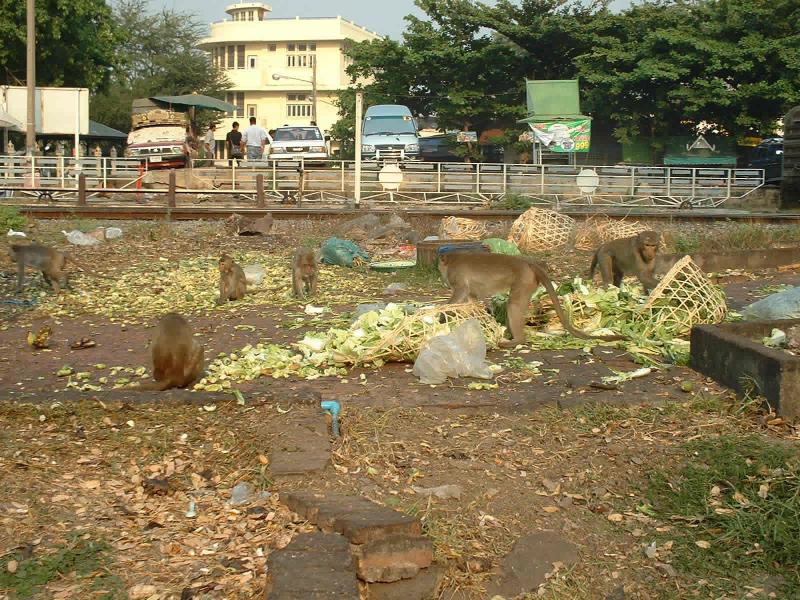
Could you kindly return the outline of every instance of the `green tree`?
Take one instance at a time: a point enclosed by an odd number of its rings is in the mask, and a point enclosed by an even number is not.
[[[105,0],[36,0],[36,83],[41,86],[58,86],[87,87],[92,91],[102,89],[108,82],[111,71],[117,65],[115,50],[120,32],[117,28],[110,8]],[[4,40],[0,46],[0,83],[6,85],[23,85],[26,79],[26,27],[27,21],[26,2],[22,0],[4,0],[0,5],[0,39]]]
[[[91,103],[92,118],[126,132],[130,127],[131,106],[134,99],[156,95],[177,95],[195,92],[221,98],[230,84],[222,71],[213,66],[207,53],[198,49],[197,44],[204,34],[204,28],[192,15],[168,10],[155,13],[148,12],[146,0],[121,0],[115,4],[114,18],[124,32],[117,51],[121,58],[119,66],[113,70],[108,91],[94,96]]]

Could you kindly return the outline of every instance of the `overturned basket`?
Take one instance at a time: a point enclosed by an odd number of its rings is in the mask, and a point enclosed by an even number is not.
[[[441,239],[464,240],[481,240],[486,234],[486,227],[485,223],[467,218],[455,217],[450,216],[442,219],[439,230],[439,236]]]
[[[727,313],[726,295],[722,289],[708,281],[705,273],[692,260],[688,255],[677,261],[650,295],[640,314],[647,322],[649,331],[665,330],[675,335],[686,334],[695,324],[720,323]]]
[[[575,248],[579,250],[595,250],[601,245],[609,241],[634,236],[648,229],[646,226],[636,221],[614,220],[604,217],[591,217],[576,228]]]
[[[488,313],[483,303],[466,303],[464,304],[440,305],[421,309],[403,319],[392,331],[385,334],[380,341],[365,355],[359,358],[359,362],[366,363],[379,359],[390,361],[411,361],[415,360],[425,342],[434,336],[446,333],[469,319],[477,319],[486,338],[487,347],[495,349],[503,338],[505,329]]]
[[[520,250],[527,252],[550,250],[564,246],[569,240],[576,222],[570,217],[551,210],[533,207],[521,215],[512,225],[508,240],[515,243]]]

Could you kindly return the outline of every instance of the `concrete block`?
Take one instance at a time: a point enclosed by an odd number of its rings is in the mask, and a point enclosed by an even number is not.
[[[310,407],[298,412],[298,415],[288,420],[280,437],[277,438],[270,456],[270,470],[273,475],[292,475],[323,471],[330,462],[331,447],[330,436],[326,420],[323,411],[317,407]]]
[[[433,560],[433,546],[431,541],[424,537],[412,537],[396,535],[359,545],[352,545],[351,549],[356,563],[356,571],[360,579],[367,582],[393,582],[414,577],[420,570],[430,566]]]
[[[423,569],[413,578],[391,583],[372,583],[368,585],[368,600],[432,600],[438,597],[439,592],[443,579],[444,571],[438,566],[434,565],[428,568]]]

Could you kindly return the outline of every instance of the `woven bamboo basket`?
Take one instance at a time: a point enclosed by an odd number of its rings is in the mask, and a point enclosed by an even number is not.
[[[705,274],[695,262],[688,255],[677,261],[650,295],[642,310],[641,315],[649,324],[648,330],[666,329],[676,335],[686,334],[694,324],[717,323],[722,321],[727,313],[726,297],[723,290],[709,282]]]
[[[426,341],[435,336],[447,333],[462,323],[470,319],[477,319],[485,336],[488,348],[496,348],[504,336],[505,329],[489,314],[482,303],[467,303],[461,304],[441,305],[422,309],[402,320],[395,329],[383,336],[382,340],[368,353],[359,360],[365,363],[378,359],[400,361],[414,361]]]
[[[479,240],[486,236],[486,227],[485,223],[471,219],[450,216],[442,219],[439,230],[439,236],[441,239],[464,240]]]
[[[575,221],[570,217],[551,210],[533,207],[521,215],[512,225],[508,239],[516,244],[521,251],[526,252],[549,250],[564,246],[569,240],[575,226]]]
[[[576,229],[575,248],[579,250],[595,250],[601,245],[612,240],[631,237],[649,229],[644,225],[636,221],[614,220],[605,217],[591,217]]]

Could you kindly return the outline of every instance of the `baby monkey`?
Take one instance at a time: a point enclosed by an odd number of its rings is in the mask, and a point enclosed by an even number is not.
[[[22,245],[12,244],[9,249],[9,255],[12,261],[16,262],[18,266],[17,293],[22,292],[23,288],[25,266],[29,266],[40,271],[46,283],[51,286],[56,294],[60,294],[62,281],[65,288],[68,286],[68,274],[65,269],[67,261],[71,262],[86,272],[96,276],[105,277],[96,273],[82,265],[69,255],[50,247],[38,244]]]
[[[246,278],[243,270],[228,254],[223,254],[219,261],[220,282],[219,287],[219,297],[216,304],[223,304],[230,300],[238,300],[244,297],[246,293]]]
[[[292,265],[293,292],[295,297],[300,298],[304,298],[309,295],[316,295],[317,287],[318,270],[317,266],[318,258],[316,254],[312,249],[302,247],[297,249],[293,258]]]
[[[154,383],[144,384],[140,389],[161,391],[176,387],[185,388],[197,380],[200,376],[204,367],[204,347],[194,339],[191,328],[186,320],[180,315],[176,313],[167,313],[159,322],[152,343],[151,351],[152,355]]]

